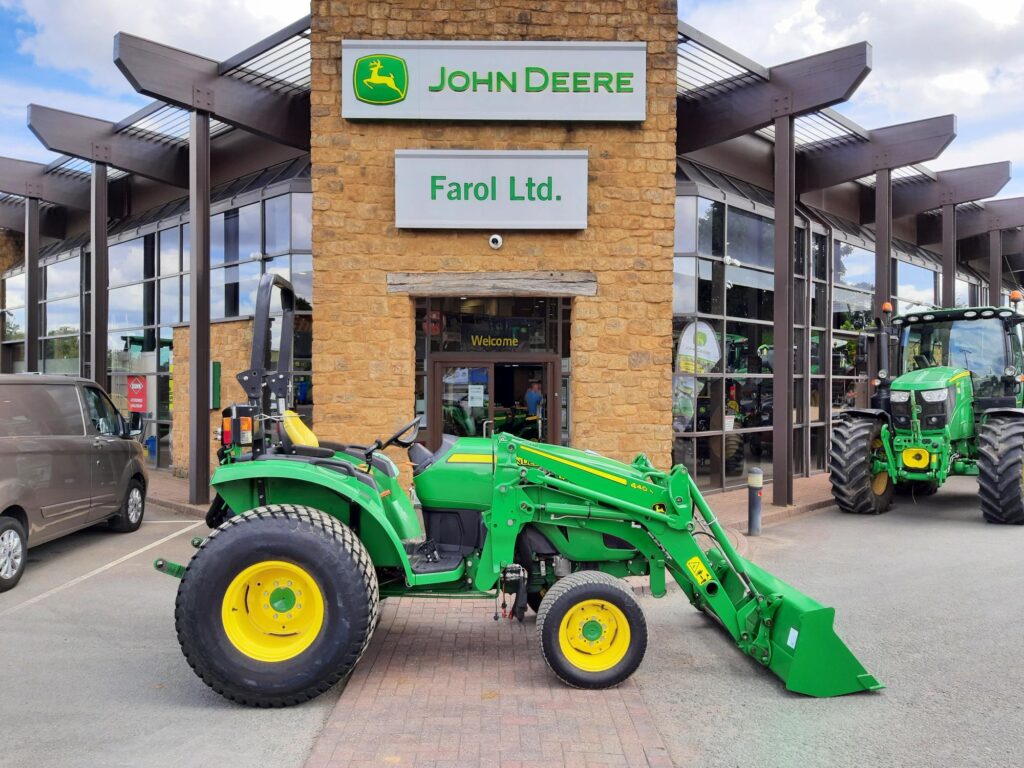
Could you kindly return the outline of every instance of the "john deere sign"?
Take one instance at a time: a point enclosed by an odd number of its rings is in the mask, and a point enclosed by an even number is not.
[[[587,182],[588,152],[577,151],[397,150],[395,156],[396,226],[406,228],[491,229],[585,229],[587,225]]]
[[[384,119],[613,121],[643,121],[646,113],[646,43],[345,40],[342,44],[342,115],[347,118]]]

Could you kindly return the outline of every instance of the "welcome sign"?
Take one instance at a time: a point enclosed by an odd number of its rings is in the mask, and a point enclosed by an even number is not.
[[[395,223],[401,228],[490,229],[585,229],[587,225],[587,189],[588,151],[395,150]]]
[[[464,120],[644,121],[646,114],[646,43],[457,41],[346,40],[342,42],[342,116],[348,118],[389,120],[402,119]]]

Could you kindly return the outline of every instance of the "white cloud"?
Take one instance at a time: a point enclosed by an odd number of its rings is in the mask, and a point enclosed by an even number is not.
[[[81,76],[87,82],[110,93],[128,93],[131,88],[112,62],[113,35],[119,31],[124,31],[221,61],[310,12],[309,0],[175,0],[171,2],[152,2],[145,0],[91,0],[87,3],[73,3],[68,0],[0,0],[0,7],[16,11],[36,28],[21,41],[20,51],[32,57],[36,64]]]

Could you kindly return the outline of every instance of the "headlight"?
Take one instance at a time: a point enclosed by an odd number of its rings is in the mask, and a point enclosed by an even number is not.
[[[888,377],[888,373],[886,369],[880,369],[877,374],[878,378],[883,380],[887,378]]]
[[[909,401],[910,397],[910,392],[908,391],[892,390],[890,396],[891,402],[898,403],[904,403]]]
[[[920,392],[921,396],[925,402],[934,403],[944,402],[948,396],[948,389],[925,390]]]
[[[1015,366],[1007,366],[1004,370],[1004,375],[1009,377],[1015,376],[1017,372]]]

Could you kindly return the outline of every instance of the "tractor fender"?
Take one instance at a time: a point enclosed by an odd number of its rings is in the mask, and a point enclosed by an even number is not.
[[[876,419],[881,419],[891,426],[891,419],[890,414],[883,410],[871,408],[848,408],[839,413],[838,418],[845,418],[849,416]]]
[[[1010,407],[997,407],[985,409],[982,413],[982,418],[986,421],[995,416],[1009,416],[1017,418],[1024,418],[1024,408]]]
[[[402,567],[408,583],[412,583],[414,577],[400,537],[388,517],[379,491],[359,477],[331,469],[327,463],[290,458],[270,458],[223,465],[216,470],[211,484],[230,509],[237,514],[263,504],[296,504],[316,508],[359,529],[359,537],[377,567]],[[258,483],[264,480],[265,500],[260,501]],[[349,510],[351,515],[347,520],[342,513]]]

